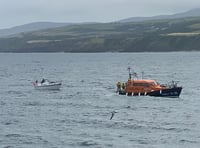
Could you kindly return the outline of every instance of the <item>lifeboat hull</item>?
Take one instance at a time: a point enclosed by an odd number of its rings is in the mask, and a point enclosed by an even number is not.
[[[175,88],[170,88],[161,90],[153,91],[148,93],[149,96],[160,97],[179,97],[180,94],[182,90],[182,87],[173,87]]]
[[[173,88],[169,88],[161,90],[154,91],[146,93],[127,93],[123,90],[121,90],[119,91],[119,95],[135,96],[141,96],[146,95],[144,96],[148,95],[146,96],[162,97],[175,97],[173,98],[179,97],[180,93],[181,95],[182,87],[175,87]]]

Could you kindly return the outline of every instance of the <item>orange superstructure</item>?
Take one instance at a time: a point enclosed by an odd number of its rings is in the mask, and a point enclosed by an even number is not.
[[[128,80],[126,84],[125,91],[125,92],[129,94],[131,93],[135,93],[132,95],[145,95],[152,91],[160,90],[165,89],[165,87],[161,87],[156,81],[152,80],[149,80],[142,79],[138,80]]]

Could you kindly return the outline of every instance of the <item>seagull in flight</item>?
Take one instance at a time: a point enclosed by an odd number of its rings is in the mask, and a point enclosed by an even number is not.
[[[117,114],[117,111],[115,110],[111,112],[111,114],[110,121],[114,116],[116,112]]]

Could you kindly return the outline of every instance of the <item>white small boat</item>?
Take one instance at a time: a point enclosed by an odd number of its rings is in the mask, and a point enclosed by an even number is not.
[[[60,90],[62,83],[59,81],[49,81],[48,79],[44,79],[40,82],[39,82],[36,80],[33,84],[35,89],[40,90]]]

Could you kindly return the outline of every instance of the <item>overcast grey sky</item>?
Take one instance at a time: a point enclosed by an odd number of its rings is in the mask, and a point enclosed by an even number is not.
[[[7,28],[28,23],[40,21],[65,22],[109,22],[118,20],[130,17],[143,16],[151,16],[165,14],[173,14],[179,12],[183,12],[191,9],[200,7],[200,0],[0,0],[0,20],[1,18],[0,28]]]

